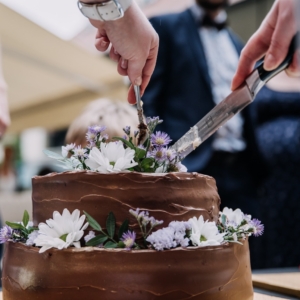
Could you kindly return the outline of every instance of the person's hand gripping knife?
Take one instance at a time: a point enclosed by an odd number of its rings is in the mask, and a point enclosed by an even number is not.
[[[285,58],[288,52],[291,41],[296,33],[297,29],[296,23],[295,8],[296,1],[292,0],[276,0],[271,9],[259,28],[248,41],[241,54],[241,55],[237,70],[232,82],[232,90],[234,90],[240,86],[245,80],[247,76],[251,73],[256,62],[260,59],[265,56],[264,63],[264,69],[268,71],[276,69]],[[297,62],[297,55],[299,58],[299,50],[294,54],[294,58],[292,62],[286,70],[287,74],[291,76],[300,76],[299,62]]]
[[[90,19],[91,24],[97,28],[95,45],[98,50],[102,52],[106,51],[111,43],[110,57],[118,63],[117,69],[121,75],[128,76],[132,84],[140,86],[142,95],[149,82],[155,66],[157,57],[159,40],[158,36],[153,28],[134,0],[104,0],[106,1],[97,0],[93,1],[87,0],[78,1],[78,5],[82,13]],[[129,90],[128,99],[129,103],[133,104],[137,103],[132,85]]]

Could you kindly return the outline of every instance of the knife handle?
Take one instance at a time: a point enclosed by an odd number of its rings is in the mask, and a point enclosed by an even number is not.
[[[264,58],[256,68],[259,74],[260,80],[264,82],[265,83],[267,82],[279,73],[285,69],[289,66],[293,59],[294,54],[297,48],[297,41],[299,41],[300,43],[300,32],[297,32],[294,36],[289,47],[288,53],[286,57],[282,63],[275,69],[270,71],[266,71],[263,67],[264,62]]]

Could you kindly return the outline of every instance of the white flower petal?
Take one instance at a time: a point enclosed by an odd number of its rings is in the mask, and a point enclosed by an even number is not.
[[[47,220],[47,224],[43,223],[39,223],[39,234],[35,241],[36,246],[42,247],[39,252],[41,253],[53,247],[58,249],[62,249],[67,248],[75,243],[76,243],[76,247],[81,246],[79,241],[82,237],[84,233],[84,229],[88,228],[88,223],[83,225],[85,219],[85,215],[80,216],[80,210],[74,210],[72,214],[65,208],[61,216],[57,211],[53,213],[53,219]],[[62,235],[67,235],[66,242],[61,239]]]

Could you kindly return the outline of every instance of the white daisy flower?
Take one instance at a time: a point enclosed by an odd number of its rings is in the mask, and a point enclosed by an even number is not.
[[[220,234],[216,225],[215,222],[204,221],[203,216],[200,216],[198,220],[195,216],[194,218],[188,219],[192,226],[191,231],[190,241],[191,240],[194,246],[202,246],[219,245],[223,242],[224,238],[223,239],[224,233]]]
[[[124,171],[137,165],[138,164],[134,161],[135,151],[129,148],[125,149],[122,142],[118,141],[119,142],[101,143],[100,150],[95,147],[90,151],[89,158],[84,163],[93,170],[97,171],[101,173],[114,173]]]
[[[48,224],[42,223],[39,224],[38,237],[33,241],[36,246],[42,247],[38,252],[42,253],[51,248],[63,249],[73,245],[77,248],[81,247],[79,240],[83,237],[84,231],[88,226],[88,223],[83,224],[85,220],[85,215],[80,216],[80,211],[77,209],[71,214],[68,209],[64,209],[62,215],[56,211],[53,214],[53,219],[49,219],[45,222]]]
[[[224,211],[220,213],[220,220],[222,223],[221,217],[223,214],[226,215],[227,219],[228,225],[235,227],[239,226],[245,218],[245,216],[243,212],[239,209],[234,210],[230,209],[227,207],[226,207],[222,210]],[[251,215],[250,218],[251,220]]]

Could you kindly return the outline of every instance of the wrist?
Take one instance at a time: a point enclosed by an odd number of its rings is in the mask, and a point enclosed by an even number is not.
[[[82,0],[84,1],[78,0],[77,3],[79,9],[83,15],[91,20],[98,21],[114,21],[123,17],[126,11],[131,5],[133,0]]]

